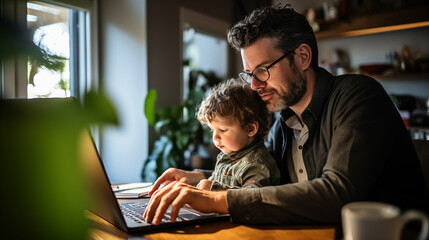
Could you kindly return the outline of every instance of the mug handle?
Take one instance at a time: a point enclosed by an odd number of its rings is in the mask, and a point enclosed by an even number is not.
[[[419,211],[413,210],[407,210],[402,216],[403,222],[403,226],[404,226],[406,222],[413,220],[419,220],[421,223],[421,230],[419,235],[417,239],[419,240],[423,240],[427,239],[429,231],[429,221],[427,216],[423,213]]]

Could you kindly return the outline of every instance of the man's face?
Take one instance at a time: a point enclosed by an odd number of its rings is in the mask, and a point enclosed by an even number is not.
[[[252,80],[252,89],[258,92],[261,99],[267,103],[268,110],[272,112],[280,111],[297,103],[302,97],[306,91],[306,82],[299,72],[294,62],[291,67],[289,59],[285,58],[269,68],[270,78],[264,82],[259,81],[254,78]],[[271,39],[267,38],[262,38],[251,45],[241,50],[242,59],[245,72],[250,72],[257,67],[262,66],[268,66],[284,54],[273,46]]]

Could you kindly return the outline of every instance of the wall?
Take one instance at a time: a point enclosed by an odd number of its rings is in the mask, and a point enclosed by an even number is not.
[[[99,0],[99,14],[100,82],[100,87],[106,89],[118,111],[121,126],[115,128],[109,127],[102,132],[101,155],[111,182],[134,182],[141,181],[140,175],[143,161],[148,153],[147,145],[148,133],[147,122],[143,115],[143,103],[147,90],[147,42],[146,19],[146,0]]]

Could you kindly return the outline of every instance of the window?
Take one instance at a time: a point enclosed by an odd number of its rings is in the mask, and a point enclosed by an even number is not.
[[[83,0],[79,1],[63,0],[37,1],[18,1],[2,0],[2,14],[13,20],[16,26],[26,26],[31,40],[42,49],[43,55],[42,61],[36,61],[32,58],[10,59],[2,63],[0,83],[1,97],[8,98],[68,97],[73,96],[79,98],[92,87],[98,84],[92,81],[97,80],[96,72],[90,70],[97,66],[94,49],[95,43],[94,38],[95,16],[91,10],[97,1],[93,0]]]
[[[70,97],[70,41],[70,34],[69,27],[74,10],[68,10],[67,8],[35,1],[27,2],[27,26],[34,43],[42,49],[48,58],[46,63],[39,63],[30,58],[28,61],[28,69],[27,98],[47,97]]]
[[[85,41],[87,32],[87,12],[77,9],[50,4],[38,1],[29,1],[27,4],[27,25],[34,43],[44,50],[49,66],[44,66],[29,59],[28,64],[28,70],[27,97],[31,98],[38,97],[67,97],[72,96],[79,97],[80,93],[79,90],[81,83],[89,82],[84,73],[88,68],[88,64],[86,56],[89,42]]]
[[[226,31],[230,25],[225,22],[186,8],[180,8],[182,35],[182,55],[183,59],[182,76],[182,93],[184,98],[186,97],[188,92],[189,72],[192,70],[201,70],[205,72],[212,72],[218,77],[223,79],[227,76],[228,66],[228,47],[226,39]],[[206,80],[202,76],[198,76],[197,82],[196,86],[204,84]]]
[[[87,91],[98,87],[98,71],[92,71],[98,67],[96,42],[97,38],[97,22],[96,9],[98,0],[49,0],[37,1],[15,0],[0,0],[0,19],[8,24],[13,31],[21,33],[26,27],[30,36],[21,34],[14,36],[20,43],[32,41],[38,45],[45,51],[48,61],[41,64],[33,62],[27,56],[8,56],[0,64],[0,98],[27,98],[50,97],[66,97],[73,96],[80,100]],[[99,147],[99,132],[95,125],[92,129],[95,142]],[[62,60],[62,65],[49,66],[53,59]],[[8,45],[12,45],[13,41],[8,41]],[[11,51],[16,52],[16,48]]]
[[[190,70],[201,70],[207,72],[211,72],[215,73],[219,77],[224,79],[227,75],[228,59],[227,54],[228,50],[228,46],[225,38],[222,38],[214,35],[206,34],[188,26],[183,33],[183,60],[189,64],[183,66],[183,78],[184,84],[183,95],[187,96],[188,89],[189,73]],[[197,86],[204,84],[206,80],[201,76],[199,76],[196,85]]]

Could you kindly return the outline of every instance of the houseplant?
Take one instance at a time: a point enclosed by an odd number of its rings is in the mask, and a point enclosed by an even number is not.
[[[149,156],[144,163],[142,173],[142,179],[145,181],[153,181],[163,173],[167,168],[174,167],[184,169],[189,168],[185,162],[185,152],[189,151],[192,145],[195,149],[199,144],[208,145],[210,140],[210,132],[202,126],[195,117],[197,107],[203,99],[207,91],[221,80],[212,72],[207,72],[200,70],[191,70],[189,77],[189,91],[183,103],[176,106],[159,108],[155,107],[157,96],[157,91],[153,89],[148,92],[145,99],[144,112],[150,126],[154,127],[155,131],[160,137],[156,140]],[[199,76],[205,77],[205,85],[197,86],[197,80]]]

